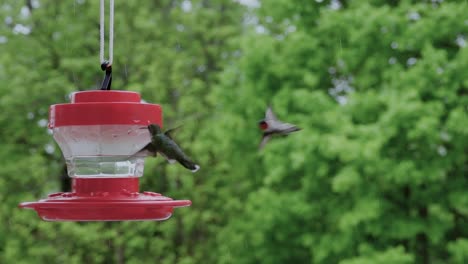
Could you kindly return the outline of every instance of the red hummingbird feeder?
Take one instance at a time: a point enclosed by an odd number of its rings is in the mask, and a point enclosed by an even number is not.
[[[50,106],[49,117],[49,128],[52,129],[54,138],[60,147],[66,160],[68,173],[72,180],[72,191],[49,194],[47,198],[34,202],[22,202],[19,207],[34,209],[43,220],[50,221],[114,221],[137,220],[165,220],[171,216],[174,208],[178,207],[191,206],[191,200],[175,200],[153,192],[139,192],[139,179],[143,174],[145,156],[134,155],[141,149],[150,142],[150,135],[148,130],[139,128],[152,123],[162,126],[162,109],[159,105],[153,104],[141,103],[140,95],[135,92],[110,90],[94,90],[73,93],[70,104],[58,104]]]

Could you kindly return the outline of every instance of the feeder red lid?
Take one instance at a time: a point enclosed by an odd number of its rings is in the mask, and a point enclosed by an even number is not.
[[[110,125],[114,124],[129,125],[141,125],[145,126],[152,122],[162,126],[162,110],[160,106],[155,104],[142,103],[139,94],[135,92],[110,90],[93,90],[89,91],[84,91],[73,93],[71,97],[71,103],[67,104],[58,104],[50,106],[49,113],[49,128],[64,126],[85,125]]]

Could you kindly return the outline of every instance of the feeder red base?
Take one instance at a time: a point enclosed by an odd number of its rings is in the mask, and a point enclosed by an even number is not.
[[[28,208],[36,210],[38,214],[43,220],[50,221],[112,221],[145,220],[167,220],[172,214],[173,208],[178,207],[190,206],[192,201],[186,200],[174,200],[157,193],[151,192],[138,193],[138,178],[73,178],[72,192],[50,194],[48,198],[35,202],[26,202],[19,205],[22,208]]]

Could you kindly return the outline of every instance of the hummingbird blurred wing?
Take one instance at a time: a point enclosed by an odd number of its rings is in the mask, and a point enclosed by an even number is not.
[[[166,136],[172,140],[173,140],[171,133],[172,133],[181,127],[183,125],[180,125],[176,127],[168,130],[164,133]]]
[[[259,150],[263,149],[263,148],[270,139],[271,138],[271,134],[268,134],[264,133],[262,137],[262,139],[259,146]]]
[[[150,153],[151,155],[156,156],[157,156],[157,151],[154,145],[155,144],[152,144],[151,142],[147,144],[143,149],[145,151]]]
[[[265,118],[267,120],[277,120],[277,118],[273,112],[270,106],[269,106],[266,111]]]
[[[165,153],[159,151],[158,153],[168,161],[168,163],[172,164],[176,162],[176,160],[168,157]]]
[[[152,156],[156,157],[157,155],[156,149],[152,143],[148,143],[147,145],[140,150],[131,156]]]
[[[289,123],[285,123],[277,122],[276,126],[278,133],[283,134],[288,134],[297,131],[301,130],[301,129],[294,125]]]

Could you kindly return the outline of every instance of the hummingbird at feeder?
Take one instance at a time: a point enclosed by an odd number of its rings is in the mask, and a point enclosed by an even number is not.
[[[193,162],[182,150],[175,142],[172,138],[170,134],[174,129],[167,130],[166,132],[162,132],[160,126],[156,124],[151,124],[147,126],[151,136],[151,142],[147,144],[144,148],[137,153],[138,154],[145,153],[153,156],[157,156],[157,153],[166,158],[167,161],[172,164],[172,163],[179,162],[183,166],[193,172],[199,171],[200,166]]]
[[[270,106],[266,109],[265,118],[258,122],[259,126],[263,133],[261,142],[259,146],[260,151],[264,147],[266,143],[270,140],[272,136],[286,136],[293,132],[301,130],[301,129],[294,125],[289,123],[285,123],[277,119]]]

